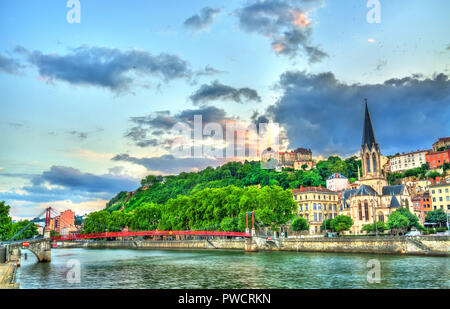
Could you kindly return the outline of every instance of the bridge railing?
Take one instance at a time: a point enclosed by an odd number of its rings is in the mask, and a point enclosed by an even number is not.
[[[211,231],[128,231],[126,232],[108,232],[100,233],[78,234],[59,236],[55,236],[51,237],[51,241],[63,241],[67,240],[88,239],[100,238],[119,237],[147,236],[178,236],[182,235],[197,236],[220,236],[243,237],[252,237],[251,233],[239,232]]]

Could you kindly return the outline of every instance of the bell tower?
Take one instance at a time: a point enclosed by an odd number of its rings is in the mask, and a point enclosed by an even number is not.
[[[387,183],[382,173],[381,159],[381,155],[380,148],[378,142],[377,142],[370,115],[367,102],[367,99],[365,99],[365,116],[364,120],[362,141],[361,148],[362,176],[359,182],[369,185],[375,189],[380,195],[383,186],[388,184]]]

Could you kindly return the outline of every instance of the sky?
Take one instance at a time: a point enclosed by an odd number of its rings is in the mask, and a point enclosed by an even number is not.
[[[0,4],[0,198],[11,206],[11,214],[15,219],[32,218],[49,205],[60,211],[69,208],[80,214],[102,209],[107,201],[120,191],[137,189],[140,179],[149,174],[174,174],[222,164],[229,159],[206,156],[196,158],[174,156],[171,148],[177,140],[173,125],[181,122],[193,127],[194,115],[202,115],[203,125],[214,122],[223,128],[227,122],[242,125],[269,121],[280,125],[283,149],[310,148],[315,157],[332,155],[349,156],[357,152],[361,144],[364,98],[368,99],[373,124],[382,153],[386,155],[429,148],[438,137],[450,136],[450,41],[448,37],[450,2],[438,0],[369,0],[319,0],[143,1],[98,1],[4,0]],[[200,142],[204,146],[212,141],[206,137]],[[178,140],[189,145],[193,140]]]

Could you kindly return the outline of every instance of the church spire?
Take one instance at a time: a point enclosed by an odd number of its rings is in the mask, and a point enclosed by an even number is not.
[[[377,143],[374,131],[371,120],[370,114],[368,108],[367,99],[365,99],[365,114],[364,125],[362,142],[362,146],[368,145],[366,146],[370,149],[371,149],[373,145],[377,145]]]

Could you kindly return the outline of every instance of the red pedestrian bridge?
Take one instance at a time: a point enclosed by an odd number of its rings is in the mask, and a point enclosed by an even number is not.
[[[178,236],[182,235],[185,236],[219,236],[242,237],[252,237],[251,233],[239,232],[213,231],[160,231],[156,230],[154,231],[133,231],[111,232],[98,233],[80,234],[76,234],[60,236],[52,236],[50,241],[65,241],[87,239],[105,238],[118,237],[125,237],[148,236]]]

